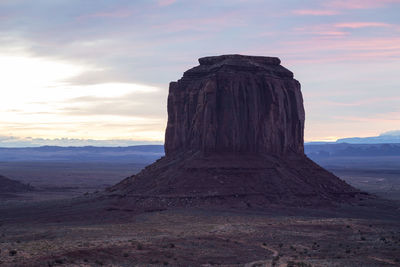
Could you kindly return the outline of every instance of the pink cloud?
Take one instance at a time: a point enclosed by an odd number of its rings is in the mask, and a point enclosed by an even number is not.
[[[349,35],[349,33],[337,29],[331,25],[313,25],[315,26],[301,27],[295,28],[294,31],[295,33],[303,35],[305,34],[312,35],[324,36],[329,37],[342,37],[348,35]]]
[[[341,102],[325,101],[318,103],[324,106],[339,106],[344,107],[363,106],[369,106],[372,104],[382,103],[395,102],[400,101],[400,97],[382,97],[378,98],[374,98],[361,100],[356,100],[352,102]]]
[[[376,22],[350,22],[346,23],[339,23],[334,25],[335,27],[340,28],[348,28],[355,29],[369,27],[391,27],[392,25],[386,23]]]
[[[339,120],[352,122],[356,122],[377,123],[389,123],[393,124],[394,123],[398,123],[400,120],[400,113],[396,112],[389,112],[391,113],[379,114],[373,117],[367,117],[347,116],[335,116],[332,118]]]
[[[400,0],[335,0],[328,2],[324,5],[330,8],[337,9],[363,9],[376,8],[385,6],[389,4],[398,3],[400,3]]]
[[[332,10],[312,9],[302,9],[300,10],[296,10],[292,11],[293,14],[300,15],[304,15],[321,16],[327,16],[339,14],[339,12],[337,11]]]
[[[218,31],[225,28],[229,27],[240,26],[245,23],[240,17],[237,13],[233,12],[233,13],[223,15],[223,16],[203,18],[179,19],[166,23],[158,25],[153,26],[153,28],[166,32],[173,33],[187,30],[194,31]]]
[[[390,24],[379,22],[343,22],[345,23],[328,24],[314,25],[303,27],[298,27],[293,29],[293,32],[299,34],[305,34],[319,36],[329,38],[335,38],[349,36],[351,32],[345,29],[357,29],[371,27],[379,27],[394,28],[394,29],[398,28],[400,31],[400,27]]]
[[[324,35],[317,35],[310,38],[306,38],[300,41],[289,41],[281,42],[279,47],[272,51],[270,49],[266,50],[262,47],[255,48],[250,52],[261,54],[268,54],[285,55],[287,64],[311,64],[332,62],[373,62],[377,61],[396,62],[400,57],[400,37],[381,37],[377,38],[365,37],[358,37],[355,39],[348,37],[335,37]]]
[[[159,0],[158,2],[158,6],[165,7],[163,6],[168,6],[173,4],[177,1],[175,0]]]
[[[361,9],[366,9],[377,8],[386,6],[390,4],[400,4],[400,0],[333,0],[329,1],[325,1],[319,9],[305,9],[293,10],[292,13],[298,15],[324,16],[328,16],[340,14],[342,10]]]

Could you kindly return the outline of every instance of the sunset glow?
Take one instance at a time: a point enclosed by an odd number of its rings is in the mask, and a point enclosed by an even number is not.
[[[198,64],[196,59],[203,56],[238,53],[281,57],[282,65],[295,72],[295,78],[301,82],[306,111],[305,141],[334,140],[341,137],[378,135],[383,132],[400,129],[400,99],[398,74],[400,65],[400,0],[367,1],[340,0],[298,2],[256,1],[190,1],[168,0],[146,1],[96,1],[96,5],[83,5],[80,0],[58,2],[4,1],[0,2],[0,87],[3,93],[0,99],[0,136],[16,138],[73,138],[77,139],[163,141],[166,122],[168,83],[180,78],[183,71]]]

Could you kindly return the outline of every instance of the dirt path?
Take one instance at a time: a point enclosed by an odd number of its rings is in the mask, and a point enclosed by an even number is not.
[[[387,259],[382,259],[377,257],[371,256],[369,256],[369,258],[375,260],[379,262],[383,262],[388,264],[397,265],[399,264],[395,262]]]
[[[263,244],[262,243],[261,247],[271,252],[273,257],[271,260],[263,260],[255,261],[248,263],[243,266],[248,267],[261,267],[266,266],[264,267],[273,266],[285,266],[284,264],[280,264],[278,256],[279,254],[279,252],[273,248],[270,247]]]

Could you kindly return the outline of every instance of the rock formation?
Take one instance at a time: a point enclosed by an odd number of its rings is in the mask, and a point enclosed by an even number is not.
[[[303,154],[304,107],[299,82],[293,79],[293,73],[281,66],[279,58],[230,55],[201,58],[199,66],[185,72],[183,78],[177,82],[171,82],[168,100],[168,122],[165,141],[165,152],[168,157],[185,151],[218,152],[237,152],[279,154],[292,153]]]
[[[0,194],[5,193],[15,193],[31,191],[33,190],[33,187],[29,185],[24,184],[18,181],[12,180],[4,176],[0,175]]]
[[[165,156],[139,173],[108,189],[109,194],[130,197],[139,205],[153,205],[156,201],[160,206],[205,204],[244,203],[248,205],[266,205],[273,203],[296,205],[303,205],[349,201],[360,193],[331,173],[320,167],[305,156],[303,140],[304,122],[305,118],[300,83],[293,78],[293,73],[282,66],[278,58],[268,57],[233,55],[199,58],[200,65],[185,72],[182,78],[176,82],[171,82],[168,99],[168,121],[165,138]]]

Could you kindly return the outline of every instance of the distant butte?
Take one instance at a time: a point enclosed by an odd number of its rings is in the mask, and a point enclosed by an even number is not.
[[[199,58],[200,65],[185,72],[180,80],[170,83],[168,101],[168,122],[165,137],[165,157],[148,166],[138,174],[130,177],[107,190],[109,195],[121,197],[136,205],[148,207],[159,207],[213,204],[222,205],[264,206],[272,204],[295,205],[321,205],[353,201],[365,195],[331,173],[322,168],[305,156],[303,139],[305,115],[299,82],[293,78],[293,73],[279,64],[281,59],[274,57],[231,55]]]
[[[3,194],[17,193],[31,191],[35,189],[32,186],[24,184],[18,181],[12,180],[4,176],[0,175],[0,195]]]

